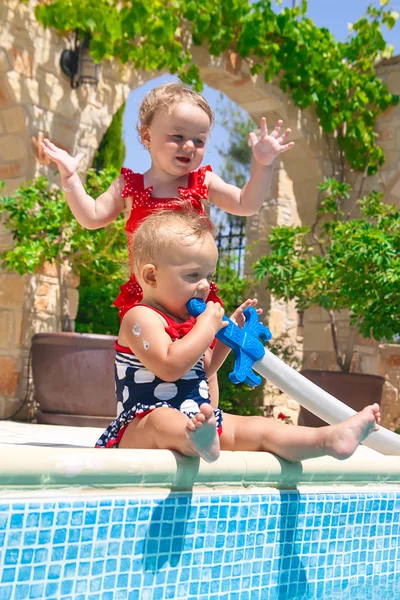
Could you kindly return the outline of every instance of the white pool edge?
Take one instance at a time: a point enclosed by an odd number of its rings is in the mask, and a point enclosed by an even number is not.
[[[331,486],[374,486],[379,485],[400,487],[400,457],[383,455],[368,448],[361,446],[351,458],[341,461],[328,457],[305,460],[301,463],[290,463],[269,453],[243,452],[222,452],[220,457],[213,465],[199,459],[186,457],[174,452],[163,450],[141,450],[95,449],[90,447],[100,430],[93,428],[73,428],[0,422],[0,490],[21,488],[49,489],[61,486],[66,487],[125,488],[185,491],[195,488],[224,488],[247,489],[251,487],[281,489],[296,489],[300,487]],[[69,442],[88,447],[55,447],[52,443],[62,444]]]
[[[0,447],[0,487],[4,488],[29,486],[50,488],[56,486],[77,486],[164,488],[175,490],[189,490],[195,487],[242,487],[255,486],[291,489],[304,485],[339,484],[365,485],[378,484],[400,484],[400,457],[372,456],[370,452],[358,451],[349,459],[341,461],[328,457],[307,460],[300,463],[290,463],[267,453],[235,452],[222,452],[219,460],[212,464],[193,458],[184,457],[174,452],[159,450],[112,450],[19,446],[8,445]]]

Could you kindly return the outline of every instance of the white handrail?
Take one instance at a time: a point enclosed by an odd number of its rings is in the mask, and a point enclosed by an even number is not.
[[[265,354],[261,359],[253,364],[253,369],[276,386],[282,391],[298,402],[305,408],[329,424],[336,424],[354,415],[355,411],[330,394],[323,390],[305,377],[293,369],[265,348]],[[380,426],[378,431],[372,433],[361,443],[385,455],[400,455],[400,436]]]

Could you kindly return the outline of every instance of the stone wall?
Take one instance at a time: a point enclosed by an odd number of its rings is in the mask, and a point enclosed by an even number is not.
[[[382,409],[382,425],[394,431],[399,430],[400,434],[400,344],[383,344],[379,346],[378,361],[378,374],[386,378],[383,390],[382,401],[381,405]]]
[[[248,220],[247,233],[247,239],[248,249],[246,259],[246,272],[249,277],[252,273],[252,266],[260,257],[268,252],[267,239],[272,228],[276,225],[300,225],[301,223],[294,194],[293,183],[286,171],[282,161],[275,168],[274,175],[269,195],[258,214]],[[284,336],[284,347],[291,347],[294,360],[300,366],[302,362],[303,338],[303,332],[302,323],[294,301],[286,303],[276,298],[266,290],[261,283],[254,286],[254,291],[259,301],[259,305],[264,308],[264,318],[273,336],[274,341]],[[267,382],[264,388],[264,402],[266,414],[276,417],[282,412],[297,424],[300,406],[297,402],[283,394],[276,388]]]
[[[142,84],[151,74],[143,76],[116,63],[107,62],[102,65],[100,83],[97,88],[85,86],[72,91],[69,79],[61,72],[59,64],[62,50],[71,46],[72,35],[64,37],[53,31],[43,29],[34,16],[35,2],[24,3],[17,0],[8,0],[0,4],[0,21],[2,25],[0,32],[0,180],[6,181],[2,193],[11,193],[26,181],[40,174],[47,176],[52,181],[58,181],[54,167],[40,149],[40,142],[47,136],[70,153],[85,152],[85,157],[81,164],[81,176],[84,177],[100,141],[114,114],[126,99],[132,87]],[[17,410],[26,394],[30,342],[32,335],[39,332],[57,331],[61,329],[58,279],[54,265],[46,265],[41,274],[22,277],[14,273],[0,271],[0,418],[8,417]],[[77,279],[69,273],[67,282],[72,318],[76,315],[78,300]],[[10,247],[13,239],[0,223],[0,251]],[[17,417],[26,416],[25,408]]]
[[[400,206],[400,105],[390,108],[377,119],[377,130],[379,137],[379,142],[386,154],[386,162],[380,170],[379,176],[370,177],[365,180],[362,187],[364,193],[374,189],[384,193],[384,201]],[[339,370],[336,360],[330,333],[329,318],[324,309],[314,308],[307,311],[305,315],[304,356],[304,367],[309,368],[335,370]],[[347,312],[344,311],[336,315],[337,321],[339,343],[343,352],[354,342],[354,352],[352,362],[352,371],[361,373],[378,374],[378,349],[379,343],[374,339],[367,340],[349,331],[349,320]],[[381,62],[378,68],[378,74],[387,85],[392,93],[400,94],[400,55]],[[348,174],[352,181],[354,190],[359,191],[361,184],[362,175]]]

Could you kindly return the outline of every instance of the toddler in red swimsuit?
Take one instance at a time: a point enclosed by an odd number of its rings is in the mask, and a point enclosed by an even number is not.
[[[138,130],[142,144],[147,148],[151,158],[151,165],[148,171],[142,175],[125,168],[121,169],[121,174],[96,201],[86,193],[77,173],[83,153],[73,157],[47,140],[42,143],[43,152],[57,164],[68,203],[74,215],[82,226],[92,229],[103,227],[112,221],[124,210],[127,220],[126,226],[129,244],[138,224],[154,210],[162,207],[173,208],[176,198],[189,202],[199,213],[203,213],[203,201],[207,200],[229,213],[244,216],[255,214],[267,197],[272,175],[272,166],[276,157],[293,146],[294,142],[284,143],[290,129],[281,133],[282,121],[278,121],[272,133],[268,133],[266,119],[262,117],[259,137],[255,132],[248,134],[254,157],[250,179],[242,189],[226,183],[207,166],[201,167],[210,130],[214,120],[214,114],[204,97],[180,83],[168,83],[154,89],[147,94],[140,107]],[[120,318],[143,297],[141,288],[133,274],[131,279],[121,287],[121,293],[114,303],[120,308]],[[217,289],[214,283],[210,288],[209,300],[219,300],[216,294]]]

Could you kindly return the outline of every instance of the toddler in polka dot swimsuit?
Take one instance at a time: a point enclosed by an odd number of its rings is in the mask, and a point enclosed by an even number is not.
[[[96,443],[97,448],[171,449],[188,456],[199,456],[209,462],[216,461],[221,450],[270,451],[292,462],[326,454],[342,459],[351,455],[362,440],[376,428],[380,418],[378,405],[373,405],[340,424],[321,428],[291,426],[262,417],[245,417],[222,413],[217,407],[218,399],[209,393],[208,381],[223,363],[230,349],[214,336],[224,325],[222,321],[224,310],[218,302],[208,301],[205,312],[196,319],[188,314],[186,304],[193,297],[207,300],[218,257],[211,221],[188,204],[182,203],[173,208],[155,211],[140,224],[132,241],[133,270],[144,294],[141,302],[130,308],[123,317],[116,346],[115,377],[118,415]],[[249,298],[230,316],[241,328],[244,323],[243,309],[258,302]]]
[[[97,229],[108,224],[124,211],[127,220],[128,248],[132,247],[130,242],[139,223],[153,211],[161,207],[174,208],[177,197],[188,203],[200,213],[204,213],[203,204],[207,200],[229,213],[243,216],[255,214],[268,196],[274,159],[281,153],[291,148],[295,142],[284,143],[291,130],[281,131],[282,121],[278,121],[273,131],[269,135],[265,118],[261,119],[260,134],[250,133],[249,138],[252,147],[254,160],[250,179],[242,189],[226,183],[207,166],[201,166],[214,116],[213,112],[204,97],[180,83],[168,83],[154,89],[147,94],[140,107],[138,129],[141,141],[150,154],[152,164],[145,174],[136,173],[126,168],[121,168],[121,174],[96,201],[86,193],[77,173],[83,153],[73,157],[47,140],[43,142],[42,147],[47,156],[57,164],[68,203],[74,215],[81,225],[90,229]],[[121,287],[121,293],[115,301],[121,318],[134,305],[141,301],[143,292],[133,273],[130,280]],[[217,288],[214,283],[210,288],[209,300],[218,301]],[[132,256],[130,252],[130,264],[132,273]]]

